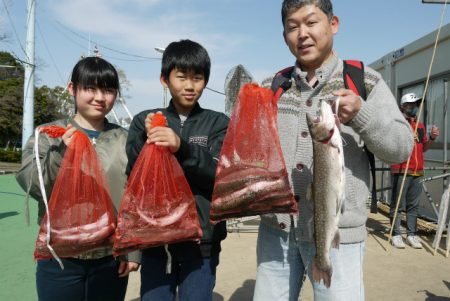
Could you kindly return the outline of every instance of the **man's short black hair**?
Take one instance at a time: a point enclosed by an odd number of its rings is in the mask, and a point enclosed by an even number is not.
[[[186,39],[170,43],[165,50],[162,57],[161,75],[168,81],[170,73],[173,69],[176,69],[185,72],[192,72],[203,75],[205,79],[205,83],[209,81],[211,63],[209,56],[205,48],[196,42]]]
[[[329,20],[331,20],[333,16],[333,8],[331,0],[284,0],[282,4],[282,9],[281,11],[283,27],[285,26],[285,23],[286,19],[290,13],[294,10],[296,10],[308,5],[314,5],[316,6],[324,12],[327,16]]]

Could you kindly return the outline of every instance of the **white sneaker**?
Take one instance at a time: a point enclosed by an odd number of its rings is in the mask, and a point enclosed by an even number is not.
[[[392,237],[391,244],[396,248],[400,249],[404,249],[405,247],[405,243],[404,243],[401,235],[397,235]]]
[[[412,236],[407,236],[407,238],[406,240],[408,245],[409,245],[413,248],[418,249],[422,249],[422,245],[419,239],[414,235],[410,235]]]

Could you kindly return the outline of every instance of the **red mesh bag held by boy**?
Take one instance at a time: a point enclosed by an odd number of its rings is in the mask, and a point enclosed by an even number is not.
[[[141,151],[129,177],[128,184],[121,205],[118,216],[118,225],[116,231],[113,251],[115,255],[124,254],[134,250],[191,240],[199,240],[202,235],[197,213],[195,200],[183,171],[177,160],[168,148],[146,143]],[[152,119],[151,127],[166,126],[165,117],[160,113],[156,113]]]
[[[280,146],[277,128],[277,104],[272,91],[253,84],[247,84],[242,87],[232,114],[221,152],[218,164],[212,202],[210,219],[212,224],[225,219],[269,213],[297,213],[297,205],[290,187],[284,160]]]
[[[41,223],[34,255],[35,259],[41,259],[54,257],[62,265],[58,257],[71,257],[103,247],[112,246],[112,236],[116,226],[113,206],[109,191],[109,186],[94,148],[89,139],[84,133],[78,130],[74,132],[71,142],[67,147],[59,169],[57,177],[53,186],[51,196],[48,202],[43,183],[41,164],[39,158],[38,142],[40,133],[53,138],[61,137],[67,129],[55,125],[38,127],[35,132],[35,151],[41,190],[46,208],[46,212]]]

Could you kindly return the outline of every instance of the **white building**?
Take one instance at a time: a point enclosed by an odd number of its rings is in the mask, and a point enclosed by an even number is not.
[[[425,170],[425,178],[441,175],[450,172],[450,163],[447,156],[447,151],[449,147],[450,135],[448,120],[448,107],[450,103],[448,94],[450,74],[450,23],[441,28],[430,79],[425,97],[426,101],[422,115],[422,119],[429,133],[430,125],[434,124],[440,128],[440,135],[433,145],[425,154],[425,167],[441,167],[441,170]],[[422,98],[425,87],[437,34],[437,30],[397,50],[390,52],[369,65],[380,73],[399,102],[402,95],[412,92]],[[444,186],[448,184],[450,177],[425,182],[425,187],[429,192],[434,202],[439,205]],[[435,212],[424,192],[421,202],[420,214],[433,219],[437,218]],[[389,172],[385,172],[379,176],[377,186],[390,187]],[[383,200],[389,201],[391,193],[385,192],[381,195]],[[442,170],[445,163],[449,170]]]

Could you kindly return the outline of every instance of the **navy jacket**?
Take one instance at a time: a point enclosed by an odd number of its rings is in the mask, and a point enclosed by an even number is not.
[[[149,113],[160,111],[165,115],[169,126],[180,138],[181,142],[180,149],[174,154],[182,168],[196,201],[198,215],[203,234],[199,250],[203,257],[208,257],[211,252],[220,251],[220,241],[226,237],[226,222],[220,222],[214,226],[209,222],[210,212],[210,207],[214,185],[216,168],[222,145],[228,125],[229,119],[225,114],[202,108],[197,103],[182,126],[180,118],[171,100],[167,109],[157,109],[144,111],[135,116],[130,126],[126,148],[128,159],[127,174],[129,175],[138,156],[147,138],[145,128],[145,118]],[[187,242],[170,245],[169,249],[173,252],[186,255],[196,242]]]

